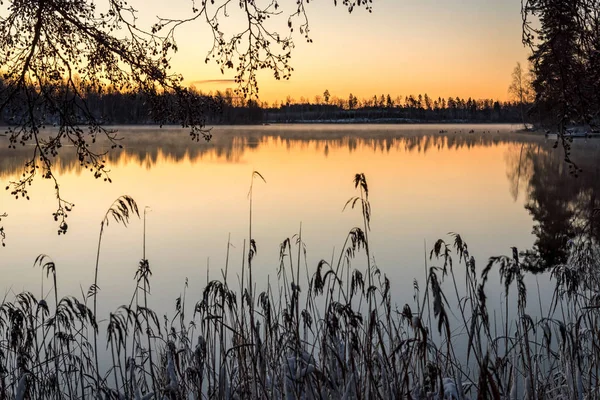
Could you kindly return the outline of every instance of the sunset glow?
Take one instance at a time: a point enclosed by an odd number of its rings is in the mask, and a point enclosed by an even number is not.
[[[359,8],[349,15],[343,7],[334,7],[332,1],[310,2],[307,9],[313,43],[307,44],[299,33],[294,37],[296,46],[292,53],[293,74],[289,81],[276,81],[269,72],[259,74],[260,100],[271,102],[284,100],[288,95],[297,101],[302,97],[312,102],[327,89],[334,96],[345,98],[351,93],[360,98],[370,98],[374,95],[389,94],[393,97],[428,93],[432,98],[453,96],[507,100],[511,73],[517,61],[524,64],[527,58],[527,49],[521,44],[521,27],[520,0],[509,0],[501,2],[489,0],[449,1],[445,2],[408,0],[404,1],[382,0],[374,2],[372,15]],[[181,27],[176,36],[180,51],[172,58],[173,70],[184,75],[186,82],[205,92],[235,88],[234,74],[231,70],[222,75],[215,62],[205,63],[205,57],[212,44],[212,36],[202,20]],[[180,17],[190,12],[191,6],[186,0],[175,6],[158,0],[154,0],[138,5],[141,21],[152,22],[155,15]],[[233,28],[244,21],[236,20],[235,10],[231,10],[231,19],[222,23]],[[277,26],[279,32],[286,33],[286,19],[282,14]]]

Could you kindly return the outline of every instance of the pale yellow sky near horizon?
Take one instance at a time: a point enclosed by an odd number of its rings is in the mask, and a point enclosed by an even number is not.
[[[333,95],[347,99],[349,92],[360,98],[370,98],[374,95],[389,94],[393,97],[427,93],[431,97],[489,98],[507,100],[512,70],[517,62],[526,63],[528,51],[521,43],[521,25],[520,0],[448,0],[443,2],[432,0],[374,0],[371,14],[360,8],[350,14],[341,6],[334,7],[333,1],[313,0],[307,6],[313,43],[306,43],[301,34],[296,35],[291,64],[294,68],[290,81],[276,81],[270,72],[259,73],[260,100],[269,102],[284,100],[288,95],[297,100],[304,97],[312,101],[326,89]],[[236,87],[234,82],[220,81],[233,79],[235,73],[230,70],[222,74],[215,62],[204,63],[205,57],[212,44],[212,38],[205,22],[194,22],[181,28],[175,35],[180,51],[172,57],[173,71],[183,74],[187,83],[195,82],[196,87],[205,92]],[[148,0],[138,4],[132,3],[140,12],[140,22],[153,21],[154,15],[178,17],[190,14],[191,0]],[[238,22],[235,9],[229,8],[230,19],[221,23],[228,34]],[[287,33],[286,18],[283,14],[277,22],[280,33]],[[285,10],[284,3],[290,0],[279,0]]]

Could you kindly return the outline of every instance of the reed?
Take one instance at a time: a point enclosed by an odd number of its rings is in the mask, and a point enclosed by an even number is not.
[[[346,204],[360,211],[360,226],[350,229],[343,247],[330,261],[322,260],[315,266],[307,265],[301,226],[298,235],[282,241],[276,279],[258,290],[251,271],[257,248],[252,232],[252,188],[249,197],[249,236],[237,289],[228,280],[230,243],[219,279],[210,280],[196,300],[187,290],[187,280],[180,296],[175,299],[173,316],[162,321],[148,306],[152,273],[145,252],[134,275],[135,285],[130,302],[115,309],[99,327],[97,320],[98,284],[102,237],[110,217],[126,225],[131,217],[139,215],[137,203],[128,196],[119,197],[108,210],[101,223],[94,283],[86,295],[61,295],[56,264],[46,255],[39,256],[34,265],[42,271],[41,296],[26,292],[2,299],[0,306],[0,398],[30,399],[87,398],[124,399],[254,398],[317,399],[400,398],[427,399],[588,399],[600,397],[600,313],[599,244],[583,238],[572,245],[569,261],[549,271],[555,286],[552,304],[544,312],[538,294],[524,283],[534,255],[514,249],[510,256],[493,257],[479,270],[466,242],[458,233],[437,241],[428,254],[424,285],[414,280],[414,303],[394,305],[392,283],[373,261],[369,245],[371,211],[366,176],[357,173],[354,184],[359,194]],[[492,273],[500,275],[505,307],[498,318],[488,303],[486,292]],[[100,368],[98,341],[107,342],[108,368]],[[54,297],[45,299],[43,286],[48,278]]]

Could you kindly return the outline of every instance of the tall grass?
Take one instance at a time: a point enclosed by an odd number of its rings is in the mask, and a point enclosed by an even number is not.
[[[367,181],[363,174],[357,174],[354,181],[358,194],[345,205],[360,212],[360,227],[351,228],[337,257],[308,267],[301,233],[282,242],[276,280],[256,294],[252,271],[257,245],[252,236],[252,187],[249,196],[249,236],[240,278],[235,286],[228,281],[229,251],[219,279],[210,281],[197,299],[190,298],[186,283],[182,295],[175,300],[173,317],[162,320],[147,306],[152,273],[144,252],[134,277],[136,283],[130,302],[114,310],[100,327],[97,321],[101,243],[110,216],[123,225],[139,213],[137,205],[129,196],[118,198],[108,210],[101,224],[94,282],[87,294],[79,297],[59,294],[57,267],[48,255],[40,255],[34,263],[51,283],[53,298],[39,298],[28,291],[3,300],[0,306],[0,398],[32,399],[85,398],[129,399],[250,398],[318,399],[399,398],[428,399],[524,399],[598,398],[600,358],[600,288],[598,243],[582,239],[572,245],[570,261],[551,270],[555,286],[553,300],[545,315],[540,305],[529,305],[536,292],[526,288],[525,279],[529,253],[519,253],[515,248],[511,256],[492,257],[480,272],[462,236],[451,233],[449,241],[438,240],[430,251],[424,286],[414,281],[414,303],[401,306],[394,305],[392,283],[373,261],[369,243],[371,211]],[[499,318],[487,302],[486,286],[492,273],[500,273],[505,307]],[[111,359],[107,368],[101,368],[100,351]],[[98,349],[98,341],[106,341],[106,350]]]

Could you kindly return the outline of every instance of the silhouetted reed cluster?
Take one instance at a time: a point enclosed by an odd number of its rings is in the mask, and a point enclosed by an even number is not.
[[[222,267],[222,278],[210,281],[200,295],[189,293],[187,285],[175,302],[174,315],[162,319],[148,306],[151,284],[150,262],[144,257],[138,265],[133,296],[99,324],[96,317],[98,288],[95,283],[81,296],[62,296],[58,286],[58,268],[48,256],[41,255],[34,264],[43,269],[52,289],[50,298],[39,298],[27,292],[3,300],[0,307],[0,398],[31,399],[61,398],[150,399],[254,398],[317,399],[402,398],[425,399],[522,399],[599,398],[600,354],[600,283],[598,275],[599,245],[584,239],[572,243],[569,261],[550,270],[555,286],[553,299],[546,312],[527,303],[536,293],[526,286],[523,258],[532,256],[515,250],[511,256],[494,257],[479,271],[462,236],[453,233],[449,242],[438,240],[431,249],[425,284],[414,281],[413,304],[394,305],[392,283],[373,261],[369,240],[371,210],[368,185],[363,173],[355,176],[357,195],[345,205],[360,212],[360,227],[351,228],[336,259],[308,267],[301,233],[282,242],[276,280],[259,289],[252,277],[257,246],[252,236],[252,206],[250,201],[250,228],[238,282],[228,282],[229,262]],[[140,213],[134,200],[125,195],[114,202],[103,220],[98,245],[97,280],[102,237],[110,219],[123,224]],[[489,305],[486,294],[489,276],[498,272],[503,285],[504,309]],[[252,180],[263,177],[254,172]]]

